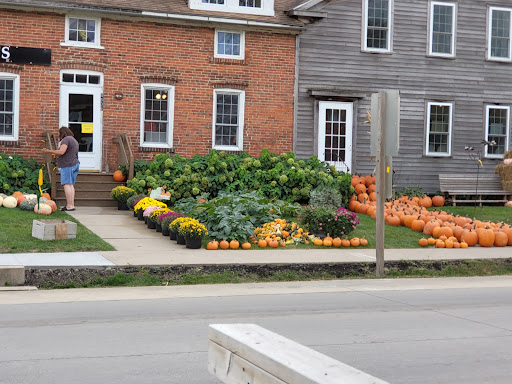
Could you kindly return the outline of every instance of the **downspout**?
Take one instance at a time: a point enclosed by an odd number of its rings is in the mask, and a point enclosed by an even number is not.
[[[297,139],[298,135],[297,130],[298,102],[299,102],[298,98],[299,90],[298,91],[299,83],[299,56],[300,38],[300,34],[296,34],[296,39],[295,64],[294,85],[294,97],[293,120],[293,151],[296,155],[297,147]]]

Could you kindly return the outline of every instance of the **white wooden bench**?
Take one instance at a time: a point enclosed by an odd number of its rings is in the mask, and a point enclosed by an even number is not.
[[[508,198],[512,193],[509,191],[504,191],[501,184],[501,179],[499,175],[495,174],[478,174],[473,174],[439,174],[439,179],[440,191],[451,198],[454,207],[458,203],[468,203],[477,202],[481,207],[483,203],[504,203],[509,200]],[[490,199],[483,199],[484,196],[490,196]],[[464,199],[457,198],[457,196],[465,196]]]
[[[388,383],[372,376],[277,334],[253,324],[211,324],[208,330],[209,341],[208,354],[208,370],[224,383],[230,384],[380,384]]]

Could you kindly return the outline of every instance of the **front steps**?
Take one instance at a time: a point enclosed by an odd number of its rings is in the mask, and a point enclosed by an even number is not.
[[[110,195],[112,189],[117,186],[124,185],[126,184],[123,182],[116,182],[113,178],[113,173],[103,173],[79,172],[75,186],[75,205],[78,207],[117,207],[117,202]],[[66,202],[63,186],[60,183],[60,174],[57,174],[57,195],[54,199],[59,207],[65,206]]]

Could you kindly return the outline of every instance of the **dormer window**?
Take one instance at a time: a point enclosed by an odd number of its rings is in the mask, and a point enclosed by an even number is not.
[[[274,0],[188,0],[190,9],[220,12],[245,14],[271,16],[274,16]]]
[[[101,23],[100,19],[87,17],[66,16],[65,29],[65,42],[60,44],[66,46],[72,46],[96,48],[104,48],[100,46],[100,27]]]

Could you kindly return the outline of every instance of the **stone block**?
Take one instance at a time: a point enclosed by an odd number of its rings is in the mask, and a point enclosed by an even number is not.
[[[67,220],[59,219],[53,220],[33,220],[32,236],[39,239],[44,240],[53,240],[72,239],[76,238],[77,228],[77,224],[73,222]]]
[[[25,270],[23,266],[0,266],[0,287],[7,285],[5,284],[12,285],[21,285],[25,283]]]

